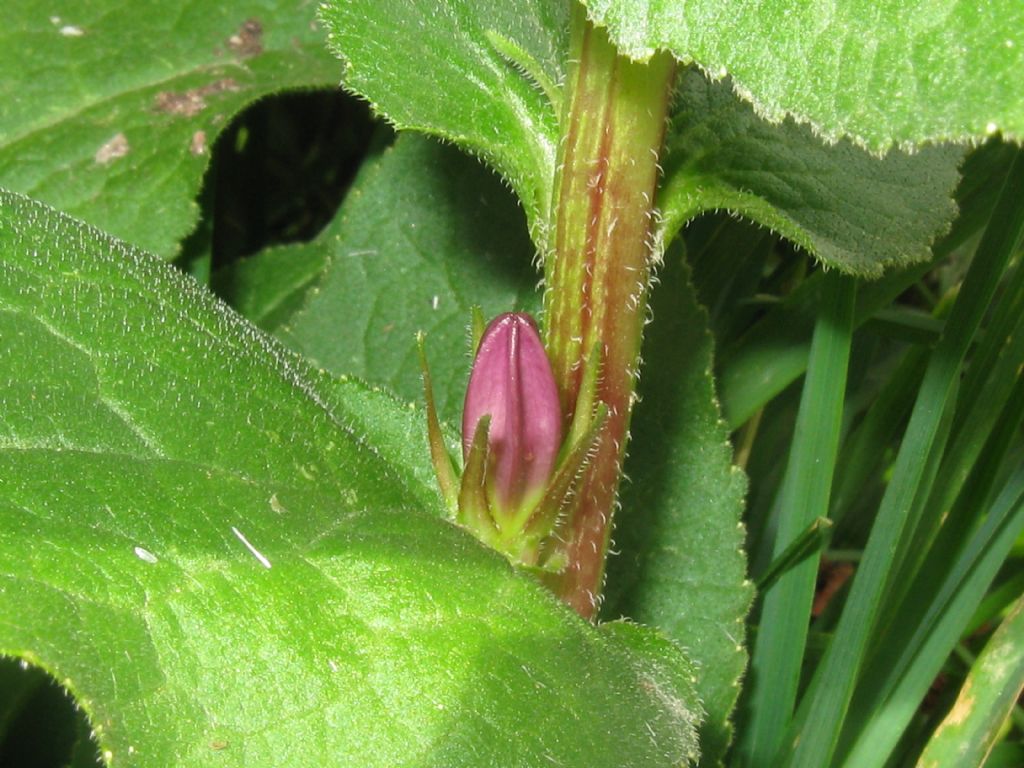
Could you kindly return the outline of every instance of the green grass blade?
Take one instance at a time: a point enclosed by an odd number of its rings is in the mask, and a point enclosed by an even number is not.
[[[879,311],[862,326],[866,332],[911,344],[930,346],[934,344],[941,335],[943,328],[943,321],[928,313],[915,309],[908,309],[895,306]]]
[[[1019,261],[1008,276],[1003,293],[985,329],[985,337],[973,352],[971,364],[964,375],[962,391],[965,407],[959,410],[953,428],[954,440],[971,441],[973,434],[987,434],[995,417],[991,411],[997,411],[1012,389],[1020,360],[1024,357],[1024,345],[1019,338],[1024,327],[1024,263]],[[986,406],[985,400],[997,402],[996,407]]]
[[[839,751],[844,754],[885,704],[885,699],[899,682],[903,669],[893,663],[918,642],[919,628],[926,625],[936,589],[950,575],[950,566],[963,558],[964,544],[974,536],[984,514],[989,508],[1002,472],[1008,446],[1015,435],[1024,415],[1024,379],[1022,379],[997,428],[989,437],[977,463],[949,517],[947,524],[921,568],[905,590],[890,589],[890,593],[899,592],[903,602],[890,601],[884,608],[869,659],[846,720]],[[975,604],[960,633],[965,636],[977,610]]]
[[[876,675],[866,674],[867,685],[874,686],[892,673],[886,659],[903,647],[923,613],[922,606],[926,605],[936,585],[948,574],[950,564],[960,556],[963,546],[980,524],[998,485],[1005,477],[1003,469],[1010,446],[1024,417],[1024,378],[1022,378],[1000,416],[999,422],[988,437],[978,460],[948,515],[944,526],[917,571],[905,576],[909,587],[905,590],[890,589],[890,595],[898,592],[900,603],[891,597],[884,609],[884,630],[879,629],[878,655],[881,669]],[[877,702],[871,702],[866,711],[867,716],[872,715]]]
[[[978,435],[979,448],[971,450],[978,457],[968,476],[959,483],[959,494],[951,503],[947,501],[938,509],[931,501],[925,508],[930,518],[921,524],[940,529],[926,540],[924,536],[917,537],[920,543],[906,544],[910,556],[903,562],[895,585],[910,584],[916,580],[925,585],[938,583],[980,520],[981,513],[986,507],[1000,479],[1000,473],[1024,415],[1024,378],[1017,378],[1015,387],[1003,409],[996,414],[997,420],[991,425],[988,435]],[[904,591],[894,587],[887,595],[884,613],[887,622],[893,617],[915,611],[920,601],[906,595]],[[950,471],[944,467],[939,476],[939,483],[943,482]],[[924,552],[919,554],[916,547],[924,548]]]
[[[816,273],[806,280],[785,302],[774,309],[745,335],[739,344],[723,351],[719,381],[723,411],[731,429],[737,428],[805,372],[808,362],[811,333],[825,275]],[[934,261],[899,270],[862,286],[856,302],[855,327],[860,326],[916,282],[934,266]]]
[[[894,556],[908,521],[908,513],[921,490],[920,486],[946,404],[959,374],[960,365],[1008,261],[1019,243],[1024,225],[1024,162],[1017,158],[1010,171],[989,224],[950,315],[943,336],[931,358],[885,496],[832,644],[819,666],[799,709],[787,765],[816,768],[830,764],[875,622],[877,607],[894,571]]]
[[[881,768],[915,713],[922,699],[959,639],[975,608],[984,595],[1024,526],[1024,467],[1017,470],[993,506],[983,527],[977,532],[933,595],[927,610],[900,653],[886,663],[891,672],[882,703],[874,709],[873,715],[859,736],[845,764],[845,768]],[[959,765],[975,765],[971,761]]]
[[[906,558],[894,583],[909,583],[942,527],[963,529],[970,526],[976,506],[969,504],[959,516],[950,514],[950,509],[975,466],[990,434],[1007,418],[1006,405],[1021,387],[1019,369],[1024,358],[1024,264],[1019,263],[1012,271],[983,336],[975,348],[960,391],[949,445],[917,529],[904,538],[904,551],[918,554]],[[890,594],[890,605],[899,597]]]
[[[723,412],[732,429],[736,429],[805,372],[813,325],[820,275],[814,275],[797,288],[782,304],[772,310],[747,333],[739,344],[723,348],[719,358],[719,388]],[[904,291],[915,284],[940,261],[957,250],[970,248],[973,238],[986,225],[1009,168],[1020,150],[1013,145],[993,142],[968,155],[962,167],[963,178],[956,194],[960,215],[949,234],[933,246],[935,257],[932,261],[889,273],[879,280],[864,284],[859,290],[857,306],[857,327],[888,306]]]
[[[827,515],[840,433],[845,385],[853,327],[856,282],[831,273],[824,282],[820,317],[815,330],[786,478],[783,485],[780,515],[774,550],[777,557],[782,555],[816,519]],[[744,765],[766,765],[777,752],[795,705],[814,592],[819,557],[810,556],[790,569],[766,594],[751,664],[752,693],[748,720],[738,747]]]
[[[1014,707],[1024,685],[1024,596],[1020,596],[973,666],[954,707],[940,726],[922,754],[918,764],[920,768],[955,768],[966,765],[982,765],[997,739],[1001,727]]]
[[[916,567],[921,561],[922,554],[914,550],[915,534],[921,526],[921,519],[932,514],[927,505],[931,492],[940,476],[940,469],[949,441],[959,393],[959,380],[954,378],[929,450],[924,458],[923,470],[917,481],[917,491],[914,495],[912,503],[905,513],[905,524],[891,559],[892,567],[882,600],[875,614],[874,642],[886,638],[886,629],[894,618],[894,614],[904,597],[916,573]],[[972,507],[978,511],[984,508],[980,501]]]
[[[897,444],[900,431],[904,428],[913,406],[914,397],[922,378],[927,360],[927,350],[916,347],[909,350],[874,401],[861,421],[844,442],[839,461],[843,471],[837,479],[832,499],[831,516],[837,527],[837,540],[841,540],[839,534],[865,523],[848,515],[862,500],[865,486],[876,476],[881,475],[887,452],[879,447]]]
[[[786,549],[779,557],[775,559],[757,581],[757,589],[758,593],[764,594],[784,575],[812,555],[819,552],[826,547],[831,536],[832,521],[825,517],[817,517],[810,524]]]
[[[1018,558],[1013,558],[1004,568],[997,583],[978,606],[971,621],[965,629],[965,635],[969,636],[976,632],[985,625],[995,621],[997,617],[1007,610],[1016,597],[1024,593],[1024,563]]]

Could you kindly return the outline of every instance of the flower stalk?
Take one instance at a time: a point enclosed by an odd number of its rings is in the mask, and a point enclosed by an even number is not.
[[[663,140],[675,68],[670,55],[658,53],[645,63],[620,57],[604,31],[588,23],[583,6],[573,9],[568,75],[561,101],[563,134],[548,230],[552,235],[550,252],[545,253],[545,333],[543,343],[533,320],[522,314],[501,315],[484,328],[479,312],[473,318],[475,357],[463,415],[463,467],[460,478],[448,456],[434,411],[429,376],[423,356],[431,451],[442,495],[457,521],[517,564],[538,567],[550,588],[584,618],[596,617],[635,392],[654,250],[655,194],[659,171],[657,160]]]
[[[601,370],[592,399],[606,408],[608,416],[595,452],[581,479],[564,533],[565,569],[547,579],[553,590],[582,616],[593,619],[597,611],[635,389],[653,253],[654,199],[659,170],[657,160],[663,140],[675,65],[668,54],[657,54],[644,64],[620,57],[604,31],[588,23],[582,6],[575,7],[572,25],[570,63],[562,120],[564,134],[551,219],[554,251],[546,256],[545,338],[558,388],[564,423],[572,425],[581,401],[588,398],[585,371]]]

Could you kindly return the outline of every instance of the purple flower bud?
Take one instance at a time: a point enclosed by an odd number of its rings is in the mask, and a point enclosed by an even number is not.
[[[488,325],[481,338],[472,369],[465,401],[462,426],[464,456],[468,456],[477,424],[485,414],[491,417],[488,434],[487,484],[489,501],[497,521],[505,520],[535,503],[540,498],[553,471],[562,441],[562,420],[558,393],[550,363],[534,322],[528,314],[509,313],[498,316]]]

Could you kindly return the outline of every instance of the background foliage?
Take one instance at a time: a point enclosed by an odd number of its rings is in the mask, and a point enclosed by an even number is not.
[[[60,2],[52,8],[17,0],[0,42],[0,280],[0,764],[41,765],[148,764],[322,765],[325,757],[356,765],[675,765],[687,760],[732,764],[853,765],[958,764],[966,747],[1011,766],[1022,757],[1019,662],[992,665],[1016,646],[1024,563],[1019,545],[1024,273],[1018,266],[1024,193],[1017,147],[1024,116],[1015,78],[1023,63],[1024,14],[1011,0],[939,13],[930,4],[835,2],[799,9],[771,1],[741,12],[727,4],[590,0],[588,10],[630,57],[668,48],[682,63],[662,162],[657,285],[601,625],[583,624],[536,585],[444,520],[427,459],[413,333],[425,331],[442,418],[457,424],[467,370],[468,309],[536,311],[561,130],[569,4],[553,0],[518,3],[414,0],[396,8],[359,0],[312,5],[274,0],[166,4]],[[799,426],[829,424],[834,450],[818,451]],[[813,735],[791,754],[782,737],[803,726]],[[834,521],[830,539],[804,527],[818,516]],[[821,265],[879,280],[825,276]]]

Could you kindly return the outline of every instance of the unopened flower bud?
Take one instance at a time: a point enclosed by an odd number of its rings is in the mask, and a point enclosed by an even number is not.
[[[494,516],[499,525],[537,502],[551,477],[562,442],[562,421],[558,391],[548,357],[532,318],[525,313],[509,313],[498,316],[488,325],[481,338],[471,372],[463,413],[462,432],[464,457],[468,457],[479,420],[486,415],[491,416],[487,433],[487,496]]]

